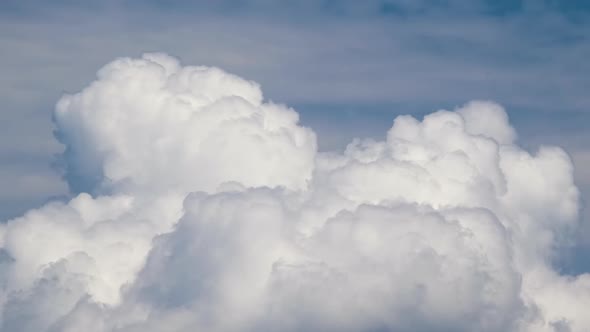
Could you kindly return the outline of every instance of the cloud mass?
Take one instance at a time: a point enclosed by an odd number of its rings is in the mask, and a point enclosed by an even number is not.
[[[384,140],[354,139],[343,152],[318,153],[315,132],[298,124],[298,114],[287,106],[264,100],[259,84],[211,67],[182,66],[177,59],[164,54],[146,54],[137,59],[120,58],[98,71],[97,79],[78,93],[61,97],[54,115],[58,140],[65,145],[66,179],[77,196],[68,202],[53,202],[0,225],[0,331],[122,331],[585,331],[590,329],[590,319],[584,309],[590,305],[590,275],[562,276],[551,264],[578,227],[579,199],[570,158],[561,148],[546,146],[531,154],[519,146],[504,108],[490,101],[473,101],[453,111],[441,110],[419,119],[409,116],[397,116]]]

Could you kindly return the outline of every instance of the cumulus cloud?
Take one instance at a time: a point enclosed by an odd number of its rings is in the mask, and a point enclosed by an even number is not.
[[[578,227],[578,191],[573,181],[573,167],[569,156],[559,147],[544,147],[532,154],[519,147],[504,108],[492,102],[475,101],[453,111],[440,110],[420,120],[407,115],[396,118],[384,141],[354,139],[343,152],[317,153],[315,132],[300,125],[295,110],[264,100],[259,85],[215,68],[184,66],[166,54],[147,54],[138,59],[121,58],[99,70],[97,80],[77,94],[63,96],[54,114],[58,139],[65,145],[66,177],[78,196],[66,203],[50,203],[0,226],[0,331],[88,331],[92,332],[173,331],[580,331],[590,330],[590,320],[583,310],[590,304],[590,275],[562,276],[550,264]]]
[[[304,189],[311,176],[315,147],[315,137],[312,131],[297,125],[298,117],[296,112],[282,105],[263,103],[261,90],[257,84],[214,68],[202,67],[181,67],[177,60],[162,54],[147,54],[141,59],[120,59],[109,64],[98,72],[98,80],[78,94],[64,96],[57,105],[55,115],[59,138],[66,144],[66,156],[72,183],[77,189],[88,190],[99,188],[103,190],[148,191],[174,190],[215,192],[220,184],[234,182],[247,186],[283,186],[290,189]]]

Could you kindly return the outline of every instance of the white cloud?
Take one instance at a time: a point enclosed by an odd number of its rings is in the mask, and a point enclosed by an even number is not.
[[[57,105],[55,117],[60,137],[68,145],[66,156],[69,160],[70,172],[84,178],[102,179],[100,186],[142,190],[182,189],[186,192],[200,190],[213,192],[225,182],[237,182],[246,186],[282,186],[292,189],[304,189],[311,176],[316,143],[314,133],[297,125],[298,114],[282,105],[262,102],[262,94],[257,84],[226,73],[217,68],[199,67],[179,67],[177,60],[161,54],[149,54],[140,59],[118,59],[99,71],[97,81],[80,93],[63,97]]]
[[[181,66],[177,60],[163,54],[148,54],[139,59],[121,58],[100,69],[97,80],[79,93],[65,96],[57,104],[55,121],[66,151],[70,180],[86,181],[86,188],[103,196],[81,194],[67,203],[51,203],[0,226],[1,331],[261,331],[527,331],[588,330],[590,322],[582,309],[590,300],[589,276],[565,277],[552,269],[551,261],[578,223],[578,191],[573,181],[573,165],[567,154],[558,147],[544,147],[532,155],[519,147],[503,107],[491,102],[472,102],[454,111],[437,111],[420,121],[407,115],[396,118],[384,141],[355,139],[343,153],[317,153],[314,132],[299,125],[296,111],[265,101],[258,85],[215,68]]]

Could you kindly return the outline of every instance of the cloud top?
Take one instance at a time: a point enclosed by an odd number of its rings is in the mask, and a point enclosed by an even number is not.
[[[224,182],[236,182],[246,186],[285,187],[291,189],[304,189],[310,179],[316,150],[315,134],[310,130],[299,126],[297,113],[282,105],[264,102],[258,84],[227,73],[217,68],[188,66],[183,68],[176,59],[163,54],[146,54],[140,59],[121,58],[107,65],[98,72],[98,79],[78,94],[64,96],[58,103],[55,114],[59,138],[68,146],[65,154],[68,164],[69,183],[73,188],[88,190],[147,190],[151,191],[174,190],[215,192]]]

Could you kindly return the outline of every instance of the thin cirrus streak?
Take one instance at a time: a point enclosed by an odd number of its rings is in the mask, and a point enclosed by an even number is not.
[[[418,120],[408,115],[396,118],[384,141],[354,139],[342,153],[318,153],[315,132],[298,124],[298,114],[286,106],[264,101],[259,85],[215,68],[185,66],[166,54],[146,54],[140,59],[120,58],[100,69],[97,80],[77,94],[63,96],[56,106],[55,121],[59,140],[65,145],[66,177],[73,189],[82,192],[68,203],[52,202],[0,226],[1,331],[431,331],[585,331],[590,329],[590,318],[584,310],[590,305],[590,275],[562,276],[549,263],[577,227],[579,207],[571,160],[560,147],[543,147],[533,155],[520,148],[503,107],[491,102],[473,101],[454,111],[438,111]]]

